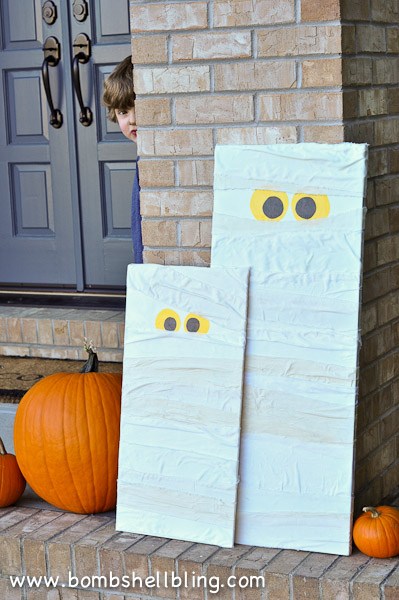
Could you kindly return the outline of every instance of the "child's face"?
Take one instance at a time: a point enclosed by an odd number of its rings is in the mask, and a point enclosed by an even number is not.
[[[132,141],[137,142],[137,134],[136,119],[135,108],[133,107],[127,110],[125,109],[116,109],[115,111],[117,120],[122,133],[126,137]]]

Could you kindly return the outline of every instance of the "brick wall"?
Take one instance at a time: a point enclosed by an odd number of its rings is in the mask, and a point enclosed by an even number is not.
[[[344,127],[346,141],[366,142],[370,145],[366,227],[365,236],[362,320],[362,346],[360,358],[360,388],[357,425],[356,496],[357,510],[362,505],[369,504],[390,494],[399,481],[398,441],[399,421],[399,151],[399,4],[397,0],[356,0],[342,0],[343,35],[345,48],[343,57]]]
[[[210,265],[213,156],[215,143],[275,143],[360,141],[371,144],[364,267],[363,345],[361,357],[356,479],[357,505],[378,501],[392,490],[399,478],[396,444],[399,411],[394,399],[399,397],[398,360],[397,349],[399,334],[399,242],[398,175],[399,165],[398,24],[399,20],[397,0],[201,0],[131,0],[132,51],[135,69],[143,226],[144,261],[165,264]]]

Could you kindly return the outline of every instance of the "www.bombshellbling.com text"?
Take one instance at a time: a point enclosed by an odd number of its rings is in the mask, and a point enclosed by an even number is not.
[[[69,573],[67,582],[63,581],[58,577],[36,576],[10,576],[10,583],[13,588],[21,588],[25,586],[29,588],[51,588],[96,589],[127,589],[144,591],[146,589],[176,589],[180,588],[193,589],[205,589],[211,594],[218,594],[222,588],[261,589],[265,587],[265,576],[239,576],[231,575],[224,580],[220,577],[215,575],[208,576],[185,572],[181,576],[173,571],[167,572],[158,571],[151,575],[144,577],[140,576],[133,572],[129,575],[117,576],[111,572],[107,575],[97,575],[77,577]]]

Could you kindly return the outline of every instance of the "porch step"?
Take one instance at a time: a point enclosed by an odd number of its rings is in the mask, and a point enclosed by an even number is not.
[[[22,307],[0,305],[0,355],[9,356],[21,356],[81,360],[85,359],[86,355],[83,346],[84,337],[94,342],[100,360],[110,362],[122,362],[123,352],[124,326],[124,310],[102,309]]]
[[[388,559],[372,559],[355,550],[351,556],[344,557],[313,552],[261,548],[237,545],[232,549],[223,549],[216,546],[115,531],[115,513],[84,516],[60,511],[28,495],[15,507],[0,509],[0,597],[12,600],[52,598],[67,600],[74,598],[96,600],[168,599],[173,600],[209,600],[216,598],[227,600],[366,600],[396,600],[399,596],[399,557]],[[46,588],[44,582],[34,590],[26,581],[22,589],[12,588],[10,576],[59,577],[55,589]],[[171,585],[174,572],[175,587]],[[179,587],[176,577],[183,581]],[[137,578],[132,586],[133,574]]]

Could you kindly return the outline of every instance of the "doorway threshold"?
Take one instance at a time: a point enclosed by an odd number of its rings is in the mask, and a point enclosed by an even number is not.
[[[77,308],[107,310],[125,310],[126,296],[124,292],[117,293],[105,292],[76,292],[32,290],[28,291],[14,290],[0,290],[0,306],[41,307]]]

